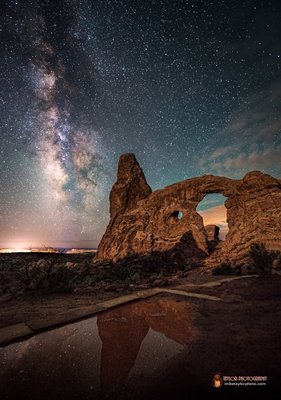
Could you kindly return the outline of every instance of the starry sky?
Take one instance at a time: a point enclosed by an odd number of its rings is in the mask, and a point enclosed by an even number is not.
[[[0,10],[0,93],[0,227],[0,247],[22,246],[93,247],[97,245],[109,219],[108,195],[116,176],[116,168],[119,156],[126,151],[135,153],[153,190],[183,179],[209,174],[240,178],[250,170],[261,170],[281,178],[281,1],[263,0],[218,0],[214,1],[190,0],[3,0]],[[204,208],[214,208],[220,206],[221,199],[211,198]]]

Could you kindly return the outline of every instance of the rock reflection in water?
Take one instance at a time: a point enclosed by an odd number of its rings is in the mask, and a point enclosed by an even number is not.
[[[175,300],[171,298],[160,298],[141,302],[133,303],[127,306],[112,310],[98,317],[98,322],[99,334],[102,341],[101,362],[101,384],[103,391],[110,391],[112,388],[124,385],[127,378],[138,356],[143,360],[142,364],[154,363],[154,367],[159,365],[159,361],[166,361],[163,357],[167,352],[167,348],[171,349],[168,354],[172,356],[181,351],[183,345],[187,345],[191,339],[193,330],[192,325],[192,318],[191,307],[188,303]],[[139,354],[141,346],[150,329],[163,334],[173,342],[168,341],[161,335],[150,335],[150,339],[147,351],[143,355]],[[142,372],[145,376],[146,370],[145,365],[142,365]]]
[[[103,393],[109,395],[126,387],[127,393],[132,392],[132,388],[144,383],[145,376],[155,371],[177,354],[190,342],[193,336],[192,317],[192,309],[188,303],[171,298],[154,298],[145,301],[133,303],[113,309],[96,317],[79,322],[38,335],[28,340],[0,349],[0,360],[1,364],[0,379],[0,393],[4,394],[3,399],[58,399],[95,399]]]

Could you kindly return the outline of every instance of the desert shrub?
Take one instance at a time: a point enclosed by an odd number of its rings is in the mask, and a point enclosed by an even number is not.
[[[275,265],[274,268],[279,269],[281,268],[281,252],[276,252],[276,258],[275,256],[274,261]]]
[[[272,257],[270,253],[266,249],[263,243],[253,243],[250,248],[249,255],[249,256],[253,262],[254,266],[260,269],[270,268],[270,266],[272,262]]]
[[[140,274],[137,272],[133,272],[129,278],[130,280],[131,281],[135,283],[139,281],[140,279]]]
[[[56,292],[69,291],[72,289],[75,278],[75,271],[70,269],[66,268],[64,264],[54,264],[51,260],[47,260],[43,259],[36,262],[32,262],[31,264],[27,264],[20,268],[18,272],[18,279],[25,285],[26,289],[31,291],[47,293],[48,292]]]
[[[133,272],[131,267],[130,269],[130,266],[124,265],[120,266],[117,266],[113,267],[110,271],[110,275],[111,275],[113,282],[114,280],[123,281],[130,280],[130,276],[131,276]]]
[[[216,267],[214,269],[212,272],[213,275],[233,275],[234,271],[234,270],[232,267],[230,262],[228,261],[224,261]]]
[[[93,275],[86,275],[80,280],[80,284],[84,286],[89,286],[93,285],[96,281],[97,280],[95,276]]]
[[[42,259],[37,262],[33,261],[34,262],[24,264],[18,271],[17,275],[19,280],[29,289],[33,290],[34,289],[46,285],[44,282],[46,281],[49,275],[50,270],[52,266],[50,260],[46,260]]]
[[[253,266],[257,269],[257,273],[261,274],[261,275],[270,273],[270,272],[272,268],[273,261],[277,259],[277,260],[281,258],[281,253],[277,251],[268,251],[263,243],[253,243],[248,254],[252,262]]]
[[[75,271],[70,269],[66,268],[64,264],[59,264],[61,265],[55,265],[52,267],[49,275],[48,288],[51,291],[60,292],[67,291],[71,291],[74,285],[76,276]]]
[[[186,260],[185,260],[179,264],[179,270],[186,272],[191,270],[191,269],[195,267],[195,264],[193,260],[192,259],[188,259]]]

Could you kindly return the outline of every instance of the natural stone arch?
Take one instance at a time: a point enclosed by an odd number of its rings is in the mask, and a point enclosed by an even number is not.
[[[97,259],[116,259],[125,257],[131,254],[141,254],[157,252],[168,253],[180,249],[182,256],[197,259],[204,259],[206,265],[212,266],[227,259],[236,265],[242,265],[247,259],[247,253],[252,242],[263,242],[268,249],[281,250],[281,181],[259,171],[249,172],[242,180],[235,180],[219,176],[207,175],[182,181],[153,192],[147,183],[143,173],[133,154],[125,154],[120,157],[118,168],[118,176],[110,194],[110,222],[98,248]],[[229,230],[226,240],[210,255],[207,239],[202,217],[196,211],[197,206],[208,193],[220,193],[226,197],[227,218]],[[167,215],[180,210],[183,214],[183,218],[172,224],[167,224]]]

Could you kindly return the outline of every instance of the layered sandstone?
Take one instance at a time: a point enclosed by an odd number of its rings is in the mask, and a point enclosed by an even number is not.
[[[117,181],[114,185],[110,194],[110,213],[111,219],[98,248],[97,259],[110,259],[117,260],[133,254],[144,254],[158,252],[170,254],[180,253],[183,258],[201,260],[207,265],[215,265],[228,259],[232,264],[239,266],[245,264],[250,246],[253,242],[263,242],[269,250],[281,250],[281,181],[259,171],[248,172],[241,181],[224,177],[209,175],[185,180],[156,191],[152,192],[146,181],[143,173],[133,154],[126,154],[121,156],[119,161]],[[196,211],[197,206],[208,193],[220,193],[227,197],[225,204],[227,211],[227,219],[229,230],[225,241],[218,242],[216,228],[204,228],[202,217]],[[216,239],[218,244],[214,246]]]

